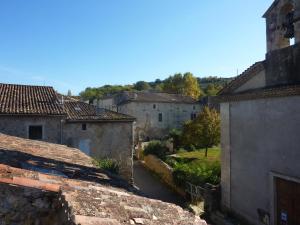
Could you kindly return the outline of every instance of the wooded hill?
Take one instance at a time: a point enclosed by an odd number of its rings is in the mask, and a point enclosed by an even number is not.
[[[211,76],[202,78],[196,78],[193,74],[189,73],[182,74],[178,73],[163,80],[157,79],[152,82],[139,81],[133,84],[123,85],[106,85],[99,87],[89,87],[80,93],[80,97],[85,100],[93,101],[94,99],[98,99],[107,96],[113,95],[122,91],[153,91],[173,93],[186,95],[198,99],[205,96],[215,96],[226,84],[232,80],[232,78],[224,78]]]

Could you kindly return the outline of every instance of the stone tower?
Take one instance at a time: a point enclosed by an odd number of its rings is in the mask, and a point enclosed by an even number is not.
[[[294,41],[295,44],[300,43],[300,0],[275,0],[271,6],[264,15],[264,18],[266,18],[267,32],[267,53],[272,51],[290,46]]]

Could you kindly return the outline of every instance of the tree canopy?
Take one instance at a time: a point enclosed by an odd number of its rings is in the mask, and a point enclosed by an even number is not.
[[[164,91],[164,92],[180,94],[193,97],[193,98],[198,99],[203,96],[213,96],[217,94],[220,89],[231,79],[227,78],[220,78],[216,77],[196,78],[193,74],[188,72],[184,74],[178,73],[171,76],[164,80],[157,79],[153,82],[139,81],[131,85],[106,85],[99,87],[88,87],[80,93],[80,97],[85,100],[93,101],[94,99],[98,99],[104,96],[109,96],[118,93],[122,91],[157,91],[159,92]]]
[[[189,121],[184,125],[182,135],[182,140],[185,145],[192,145],[196,147],[204,148],[206,149],[205,156],[207,156],[207,148],[211,147],[220,143],[220,118],[219,114],[216,110],[205,107],[201,113],[197,116],[195,120]]]

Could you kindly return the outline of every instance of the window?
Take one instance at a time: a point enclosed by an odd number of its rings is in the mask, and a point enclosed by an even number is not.
[[[153,109],[156,109],[156,104],[153,104]]]
[[[193,110],[197,109],[196,108],[196,106],[193,106]]]
[[[82,124],[82,129],[83,131],[87,130],[87,125],[86,124]]]
[[[35,125],[33,126],[29,126],[28,133],[29,131],[28,137],[29,139],[36,140],[42,140],[43,138],[43,127],[40,125]]]
[[[197,117],[196,113],[191,113],[191,120],[197,119],[195,118]]]
[[[162,113],[159,113],[158,117],[158,121],[161,122],[162,122],[163,118],[162,117]]]

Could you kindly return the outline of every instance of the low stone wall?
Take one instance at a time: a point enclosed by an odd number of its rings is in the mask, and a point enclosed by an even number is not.
[[[0,225],[23,225],[27,224],[42,225],[66,225],[70,224],[66,215],[65,215],[60,202],[59,201],[58,193],[40,190],[32,188],[16,186],[7,184],[0,184]]]
[[[172,168],[154,155],[146,155],[148,156],[144,156],[144,165],[150,170],[159,175],[162,180],[170,187],[180,195],[184,197],[186,196],[186,192],[174,184],[173,175],[173,168]]]

